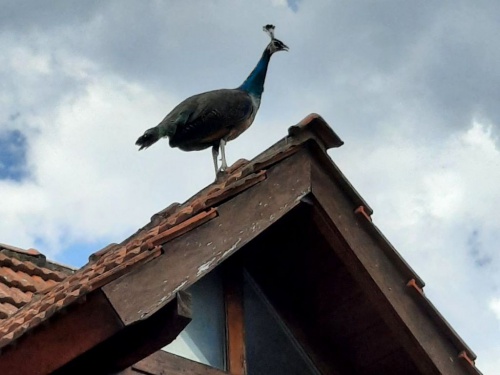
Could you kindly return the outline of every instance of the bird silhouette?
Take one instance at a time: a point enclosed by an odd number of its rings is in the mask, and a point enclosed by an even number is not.
[[[168,137],[170,146],[186,151],[202,150],[212,146],[212,155],[217,179],[218,172],[227,170],[225,151],[225,144],[239,136],[252,124],[259,108],[268,66],[271,57],[275,52],[288,50],[287,46],[282,42],[274,37],[275,26],[267,25],[262,28],[270,36],[271,41],[267,46],[256,66],[240,87],[233,89],[220,89],[199,94],[189,97],[179,104],[156,126],[147,130],[135,143],[141,150],[149,147],[163,137]],[[219,170],[218,164],[219,148],[221,152],[221,166]]]

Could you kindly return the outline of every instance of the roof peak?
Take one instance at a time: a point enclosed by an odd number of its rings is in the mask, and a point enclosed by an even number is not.
[[[127,244],[167,219],[174,226],[194,216],[206,208],[207,201],[211,204],[219,203],[230,198],[256,183],[262,179],[262,171],[274,164],[296,152],[301,146],[311,140],[315,141],[324,151],[342,146],[344,143],[323,118],[318,113],[311,113],[296,124],[289,127],[287,135],[273,145],[256,156],[252,160],[240,159],[230,166],[225,173],[219,175],[216,180],[199,191],[183,203],[173,202],[167,207],[152,216],[150,222],[120,243],[120,245]],[[115,244],[111,244],[89,256],[89,260],[95,260],[103,254],[116,248]]]

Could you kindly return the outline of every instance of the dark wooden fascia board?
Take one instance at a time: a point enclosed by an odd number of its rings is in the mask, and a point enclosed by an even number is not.
[[[330,156],[328,152],[320,147],[318,147],[313,143],[310,148],[311,154],[315,160],[315,164],[321,167],[324,172],[333,179],[349,200],[357,207],[361,206],[365,207],[366,211],[369,215],[373,214],[373,210],[346,177],[338,167]],[[333,154],[336,150],[331,150]]]
[[[190,320],[190,301],[187,295],[177,293],[176,298],[147,320],[135,325],[125,326],[102,291],[98,289],[52,318],[49,323],[40,326],[30,332],[13,345],[4,349],[0,358],[0,374],[5,375],[85,374],[104,374],[123,369],[168,344],[183,330]]]
[[[73,375],[86,374],[104,375],[121,371],[150,355],[172,342],[191,320],[191,297],[187,292],[179,291],[171,302],[164,306],[146,319],[135,324],[126,326],[114,335],[96,346],[52,374],[54,375],[73,374]]]
[[[423,291],[425,284],[423,280],[415,276],[414,271],[407,265],[406,261],[402,258],[397,250],[391,245],[383,234],[371,221],[361,220],[361,224],[366,231],[372,236],[381,248],[408,280],[406,284],[408,293],[413,295],[413,296],[441,330],[457,348],[457,353],[463,351],[468,354],[466,356],[472,360],[476,360],[476,355],[446,320],[433,304],[426,296]]]
[[[223,287],[226,322],[226,333],[227,343],[226,347],[227,359],[227,370],[233,375],[246,375],[247,371],[246,366],[245,328],[244,319],[243,284],[243,266],[240,257],[236,256],[223,265]]]
[[[372,223],[371,218],[373,210],[369,205],[351,184],[346,177],[327,153],[316,147],[311,147],[311,151],[315,161],[312,171],[316,179],[325,177],[325,181],[335,184],[342,193],[343,199],[347,201],[354,212],[365,218],[364,224],[369,221],[370,225],[364,225],[364,227],[377,242],[380,247],[391,259],[404,274],[407,280],[414,279],[421,288],[425,286],[424,282],[408,263],[403,259],[399,253],[378,228]],[[323,172],[320,174],[315,172],[319,170]]]
[[[267,178],[217,207],[218,216],[178,238],[163,245],[164,253],[156,259],[111,282],[102,288],[108,298],[125,324],[138,321],[153,313],[171,300],[177,291],[187,288],[250,241],[299,204],[302,197],[310,193],[310,172],[311,158],[308,150],[304,148],[273,166],[266,172]]]
[[[337,255],[360,285],[379,312],[381,316],[413,360],[421,372],[427,374],[467,374],[466,369],[458,359],[456,349],[449,339],[438,329],[430,317],[407,291],[408,271],[396,266],[394,262],[381,247],[379,240],[370,235],[361,222],[365,218],[360,218],[353,212],[356,208],[346,191],[342,190],[333,176],[325,171],[322,164],[313,163],[311,172],[312,186],[312,194],[316,202],[314,216],[319,229],[332,246]]]
[[[296,125],[291,126],[288,130],[289,136],[293,137],[299,141],[302,139],[303,135],[309,133],[308,138],[313,136],[319,145],[321,145],[323,149],[337,148],[343,145],[344,143],[340,138],[326,122],[321,116],[315,113],[311,113]]]
[[[182,357],[160,350],[138,362],[125,371],[119,373],[119,375],[131,375],[135,374],[148,375],[165,375],[169,374],[196,375],[227,375],[229,373]]]
[[[3,350],[0,359],[0,374],[5,375],[43,375],[51,373],[73,359],[79,356],[90,348],[107,339],[122,329],[123,325],[105,296],[101,291],[97,290],[55,317],[48,324],[39,326],[21,339],[14,345]]]

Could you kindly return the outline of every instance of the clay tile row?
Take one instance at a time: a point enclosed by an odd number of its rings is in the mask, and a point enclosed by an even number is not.
[[[6,302],[12,304],[19,308],[30,301],[33,294],[30,292],[23,292],[19,289],[14,287],[9,288],[9,287],[2,283],[0,283],[0,302]]]
[[[18,271],[22,271],[28,274],[37,275],[41,277],[46,280],[52,279],[50,280],[60,281],[64,279],[67,275],[61,272],[55,271],[44,267],[40,267],[29,261],[21,261],[15,258],[10,257],[4,254],[0,253],[0,266],[5,266],[14,270]]]
[[[3,319],[7,318],[18,310],[15,306],[7,302],[3,303],[0,303],[0,319]]]
[[[35,296],[32,302],[25,306],[26,308],[19,310],[15,316],[9,321],[4,323],[0,322],[0,332],[3,336],[8,337],[12,336],[11,340],[13,340],[18,337],[25,331],[35,326],[41,321],[47,319],[59,310],[63,308],[89,292],[102,285],[103,281],[108,281],[120,274],[129,267],[144,260],[149,256],[155,254],[152,252],[141,252],[141,248],[136,248],[130,251],[125,251],[121,248],[122,251],[114,253],[115,257],[101,257],[98,263],[90,263],[82,271],[70,276],[63,281],[57,284],[43,295]],[[0,346],[5,345],[10,341],[0,340]],[[16,312],[10,309],[9,313]],[[159,255],[158,251],[155,255]]]

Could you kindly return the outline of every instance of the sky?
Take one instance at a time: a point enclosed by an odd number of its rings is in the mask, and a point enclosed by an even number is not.
[[[261,26],[271,23],[276,25],[276,36],[291,48],[272,57],[259,113],[250,129],[225,147],[229,165],[241,158],[250,159],[286,135],[288,127],[313,112],[319,113],[346,143],[328,153],[374,210],[374,222],[426,283],[425,293],[478,356],[477,365],[486,374],[500,373],[500,228],[499,211],[500,203],[500,42],[500,2],[495,0],[411,1],[254,0],[160,1],[119,0],[97,1],[54,0],[42,3],[38,0],[0,1],[0,242],[24,248],[34,247],[54,260],[80,268],[91,254],[111,242],[120,242],[148,222],[150,217],[173,202],[182,202],[214,180],[210,150],[188,153],[170,148],[165,140],[139,153],[134,142],[145,130],[157,124],[174,106],[187,97],[207,90],[238,87],[253,69],[269,40]]]

